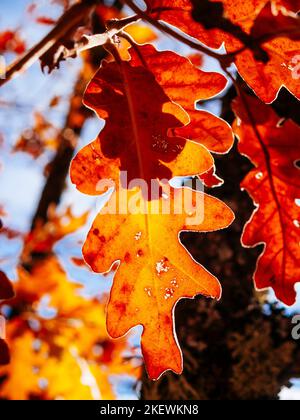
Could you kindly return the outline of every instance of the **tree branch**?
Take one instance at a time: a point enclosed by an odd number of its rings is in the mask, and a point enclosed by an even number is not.
[[[226,56],[215,52],[210,49],[205,47],[199,43],[190,39],[189,39],[173,30],[172,28],[155,19],[154,19],[136,5],[133,0],[122,0],[124,4],[130,7],[134,12],[138,16],[145,21],[149,23],[157,29],[169,35],[188,46],[198,51],[214,58],[222,62],[226,57]]]
[[[9,66],[6,72],[6,78],[0,80],[0,87],[9,81],[18,74],[25,71],[30,67],[48,51],[67,33],[73,29],[78,27],[83,20],[94,10],[97,1],[85,0],[81,1],[83,2],[77,3],[64,13],[55,26],[43,39],[23,56]]]
[[[59,204],[65,185],[68,174],[70,163],[74,155],[74,152],[85,121],[90,116],[94,114],[82,104],[82,97],[87,84],[103,59],[107,56],[106,50],[101,46],[89,51],[83,63],[83,67],[80,73],[74,89],[74,93],[70,101],[69,109],[64,126],[60,134],[60,144],[56,154],[50,165],[50,170],[43,190],[40,199],[39,203],[32,221],[32,231],[39,222],[45,223],[48,219],[48,213],[50,206]],[[97,17],[94,23],[93,32],[101,32],[105,29],[104,22]]]
[[[5,79],[0,79],[0,87],[7,83],[19,74],[25,71],[30,67],[52,48],[57,44],[69,33],[77,29],[91,14],[97,4],[97,0],[82,0],[82,2],[77,3],[64,13],[55,26],[43,39],[23,56],[11,64],[6,71]],[[60,55],[62,59],[75,56],[79,53],[88,49],[103,45],[107,42],[114,36],[128,25],[138,20],[138,16],[133,16],[126,18],[107,22],[107,30],[100,34],[89,36],[84,36],[80,42],[76,44],[74,49],[70,50],[61,45]]]
[[[84,35],[80,41],[76,43],[74,49],[69,50],[65,47],[62,53],[64,59],[71,57],[80,53],[96,47],[103,46],[108,43],[109,43],[112,38],[120,33],[124,29],[129,25],[136,22],[141,19],[136,15],[122,19],[117,19],[111,20],[106,23],[107,27],[107,31],[103,33],[90,36]]]

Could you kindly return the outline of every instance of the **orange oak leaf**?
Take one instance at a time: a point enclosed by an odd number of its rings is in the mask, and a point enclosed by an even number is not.
[[[299,30],[297,39],[289,39],[286,33],[273,39],[273,29],[269,25],[265,26],[263,34],[260,33],[260,41],[264,41],[261,45],[268,55],[269,61],[256,60],[255,53],[251,48],[253,35],[254,44],[259,45],[255,33],[251,33],[257,18],[268,11],[274,18],[282,20],[281,16],[288,6],[288,2],[264,0],[218,0],[204,1],[207,7],[206,14],[202,10],[204,3],[195,0],[148,0],[147,3],[152,17],[166,22],[177,27],[184,32],[212,48],[219,48],[224,43],[228,53],[242,50],[235,58],[235,63],[240,74],[248,84],[263,101],[268,103],[274,101],[280,88],[284,85],[296,96],[300,99],[300,87],[299,80],[295,75],[294,69],[299,60],[295,62],[296,58],[300,55],[300,49]],[[295,25],[299,25],[299,19],[296,15],[291,13],[291,19],[295,19]],[[218,23],[223,28],[218,30]],[[299,7],[294,5],[292,11]],[[245,37],[244,44],[240,41]],[[246,44],[246,49],[242,47]]]
[[[300,171],[296,164],[300,157],[300,146],[299,142],[300,128],[294,122],[287,120],[283,123],[271,108],[252,97],[246,97],[235,101],[234,108],[238,118],[234,126],[234,130],[239,139],[239,148],[241,153],[249,157],[255,166],[243,182],[241,186],[248,191],[256,204],[257,208],[244,230],[242,241],[245,246],[254,247],[260,244],[264,244],[264,250],[258,262],[255,278],[255,282],[258,289],[273,288],[278,299],[288,305],[292,305],[296,299],[295,285],[300,279],[300,184]]]
[[[174,132],[179,136],[198,142],[214,153],[227,153],[233,144],[233,136],[232,131],[228,124],[223,120],[206,111],[196,109],[195,105],[197,101],[210,99],[223,91],[227,84],[227,80],[223,75],[213,72],[205,72],[197,68],[187,59],[170,51],[159,52],[151,45],[145,45],[143,46],[137,46],[129,51],[132,58],[131,62],[133,66],[139,66],[144,65],[151,71],[166,94],[172,101],[178,104],[189,114],[190,121],[186,126],[177,128]]]
[[[134,61],[123,61],[118,58],[116,62],[110,63],[104,62],[100,69],[87,88],[84,99],[85,104],[96,112],[98,116],[106,121],[105,127],[100,134],[98,139],[83,149],[72,162],[71,175],[72,181],[80,191],[89,194],[99,194],[98,182],[103,179],[119,180],[120,171],[126,171],[128,182],[140,178],[148,183],[154,179],[170,179],[176,176],[190,176],[205,173],[215,165],[213,159],[207,148],[202,145],[172,134],[173,129],[183,127],[189,123],[189,116],[181,107],[171,100],[175,99],[167,96],[168,89],[159,84],[152,73],[143,65],[137,66]],[[183,78],[176,78],[173,83],[182,83],[178,87],[177,93],[183,85]],[[189,61],[190,70],[195,69],[201,76],[201,72],[196,70]],[[220,85],[224,87],[223,77]],[[225,130],[228,137],[228,130],[226,126]],[[208,117],[215,121],[209,113]],[[175,74],[170,71],[170,77]]]
[[[270,60],[266,63],[259,62],[253,59],[253,54],[248,49],[236,57],[236,64],[240,74],[254,91],[264,102],[269,103],[273,102],[276,98],[279,91],[283,85],[293,94],[300,99],[299,67],[300,59],[300,37],[299,32],[300,22],[300,18],[298,17],[290,20],[298,21],[291,25],[292,33],[297,39],[291,39],[287,36],[277,37],[262,44],[264,49],[268,54]],[[266,23],[266,18],[262,17],[259,25],[262,34],[261,37],[274,33],[274,27],[277,27],[274,23],[269,26]],[[282,27],[283,34],[288,31],[289,25],[287,21],[284,21]],[[270,10],[264,10],[260,13],[270,15]],[[293,31],[296,26],[298,26],[298,32]],[[280,12],[278,17],[273,21],[280,20]],[[266,31],[264,36],[264,27]],[[272,18],[269,23],[273,22]]]
[[[95,220],[83,249],[85,259],[95,272],[103,273],[120,263],[114,281],[108,306],[107,323],[108,332],[114,338],[122,337],[132,328],[140,324],[143,326],[142,349],[148,373],[152,379],[157,379],[168,369],[180,374],[182,370],[182,355],[176,337],[174,322],[174,309],[178,301],[183,298],[192,298],[198,294],[219,299],[221,294],[221,288],[218,280],[203,267],[195,262],[188,253],[184,251],[182,245],[178,239],[181,231],[207,232],[228,227],[234,219],[232,211],[223,203],[216,198],[184,188],[173,190],[159,200],[150,202],[143,199],[143,195],[136,192],[122,190],[114,194],[110,202],[116,203],[116,209],[124,206],[124,202],[128,203],[128,211],[131,202],[138,203],[142,212],[121,214],[111,214],[105,207]],[[190,195],[190,199],[185,201],[186,205],[183,213],[181,198],[184,191]],[[170,207],[173,211],[164,214],[162,210]],[[153,210],[152,205],[157,205],[157,214]]]

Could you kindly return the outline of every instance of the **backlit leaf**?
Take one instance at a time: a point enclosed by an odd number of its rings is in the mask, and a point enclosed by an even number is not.
[[[121,60],[117,62],[109,63],[105,62],[87,88],[84,100],[86,105],[95,111],[99,117],[105,119],[106,123],[97,140],[83,149],[77,156],[72,164],[71,173],[72,180],[79,190],[88,194],[101,194],[101,188],[97,189],[99,180],[110,179],[118,183],[120,171],[126,171],[128,182],[140,178],[148,183],[154,179],[170,179],[176,176],[187,176],[196,175],[206,172],[213,167],[213,158],[205,147],[172,134],[170,130],[182,127],[189,123],[189,116],[180,106],[171,101],[162,87],[155,79],[153,74],[143,65],[137,66],[130,62]]]
[[[293,39],[289,38],[285,32],[281,37],[278,33],[275,39],[268,39],[274,32],[274,28],[267,25],[262,26],[263,32],[260,32],[260,39],[256,38],[256,34],[252,33],[254,45],[258,45],[259,41],[263,41],[261,45],[269,57],[269,61],[255,59],[255,51],[251,50],[251,38],[242,43],[240,37],[236,37],[236,31],[230,30],[218,29],[218,20],[216,23],[216,5],[223,10],[220,20],[226,21],[228,26],[238,27],[245,35],[250,35],[253,29],[257,18],[267,10],[274,15],[274,21],[282,18],[283,7],[293,6],[292,12],[299,7],[293,2],[287,2],[275,1],[271,4],[269,0],[217,0],[205,1],[211,15],[200,12],[204,4],[196,0],[147,0],[153,18],[162,20],[173,25],[212,48],[219,48],[224,42],[227,52],[231,53],[243,49],[235,58],[235,62],[240,74],[248,84],[263,101],[268,103],[274,101],[280,88],[283,84],[296,96],[300,98],[299,78],[295,77],[295,66],[299,63],[295,60],[300,54],[300,47],[299,32],[293,32]],[[289,18],[295,20],[295,26],[299,25],[299,18],[294,14]],[[249,45],[244,48],[247,41]]]
[[[212,97],[221,92],[226,85],[226,79],[220,74],[203,72],[192,65],[190,61],[172,52],[158,52],[153,46],[147,45],[130,50],[131,60],[111,63],[104,63],[88,87],[84,99],[87,106],[96,111],[97,115],[105,120],[106,124],[98,139],[86,147],[77,155],[72,164],[71,173],[72,180],[79,190],[88,194],[99,194],[103,190],[97,185],[101,179],[109,179],[118,181],[120,171],[127,171],[128,182],[139,177],[148,182],[152,179],[170,179],[175,176],[189,176],[205,173],[213,168],[213,160],[206,148],[219,154],[229,150],[233,141],[232,133],[228,125],[222,120],[205,111],[195,110],[195,101]],[[194,141],[185,141],[185,137]]]
[[[255,276],[255,283],[259,290],[272,286],[279,300],[290,306],[296,301],[295,285],[300,279],[300,171],[296,164],[300,157],[300,145],[299,141],[300,129],[296,124],[288,120],[281,124],[280,119],[271,108],[266,106],[256,99],[248,96],[246,103],[240,100],[236,101],[234,106],[238,119],[233,129],[239,138],[239,148],[242,153],[249,157],[255,166],[243,182],[242,187],[248,191],[258,207],[245,228],[242,240],[244,245],[252,247],[263,244],[264,250],[259,260]]]
[[[220,298],[221,288],[216,278],[193,260],[183,248],[178,239],[180,232],[184,230],[202,232],[206,232],[224,228],[230,225],[233,220],[233,214],[225,204],[210,196],[190,191],[191,197],[186,203],[186,213],[182,214],[182,202],[178,199],[184,190],[172,190],[168,198],[162,198],[157,203],[140,200],[141,209],[147,209],[146,214],[105,214],[105,208],[97,217],[89,234],[83,250],[86,260],[93,270],[100,273],[107,271],[119,260],[120,265],[116,274],[109,302],[107,326],[109,334],[115,338],[121,337],[133,327],[139,324],[143,325],[142,348],[147,369],[150,377],[156,379],[169,368],[178,374],[182,372],[182,356],[177,342],[173,317],[176,303],[184,297],[192,298],[196,295],[201,294],[207,297]],[[116,200],[117,208],[124,205],[124,195],[120,197],[116,192],[111,201]],[[163,206],[174,208],[173,214],[161,214]],[[135,201],[134,194],[124,192],[129,207],[131,200]],[[155,203],[160,209],[159,214],[151,214],[151,207]],[[187,226],[190,216],[196,219]],[[201,212],[197,218],[195,208]]]
[[[176,134],[183,137],[197,142],[203,145],[212,152],[219,153],[223,153],[228,152],[233,143],[233,138],[231,130],[227,123],[207,111],[197,110],[195,106],[196,102],[209,99],[221,93],[225,88],[227,84],[226,78],[219,73],[202,71],[191,64],[189,60],[181,56],[170,51],[158,52],[152,45],[145,45],[130,50],[132,66],[140,66],[144,63],[151,71],[154,75],[157,81],[171,100],[178,104],[189,114],[190,122],[185,126],[175,130]]]

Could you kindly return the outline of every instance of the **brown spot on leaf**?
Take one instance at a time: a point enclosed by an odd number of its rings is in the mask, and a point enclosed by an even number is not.
[[[131,261],[131,257],[130,253],[127,252],[124,257],[124,261],[127,263],[129,263]]]

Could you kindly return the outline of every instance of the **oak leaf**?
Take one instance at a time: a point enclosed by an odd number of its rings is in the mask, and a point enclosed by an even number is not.
[[[195,110],[195,101],[214,96],[226,87],[226,78],[216,73],[205,73],[193,66],[190,61],[172,52],[159,52],[149,45],[143,47],[136,46],[138,53],[133,49],[129,50],[132,57],[130,61],[119,60],[113,63],[104,63],[87,88],[84,99],[85,104],[96,112],[98,116],[106,121],[104,128],[96,141],[82,149],[72,163],[71,172],[72,181],[80,191],[93,195],[99,194],[98,183],[103,179],[111,179],[117,183],[121,171],[127,171],[128,182],[140,177],[148,183],[153,179],[170,179],[176,176],[190,176],[208,172],[214,165],[213,159],[207,148],[220,153],[227,151],[232,145],[232,132],[224,121],[207,112]],[[188,141],[182,137],[187,137],[193,141]]]
[[[92,195],[101,193],[99,180],[110,179],[118,184],[121,170],[126,171],[128,182],[140,178],[149,186],[151,180],[169,180],[175,176],[186,176],[213,173],[214,162],[206,146],[213,151],[224,152],[230,148],[233,140],[232,133],[227,124],[207,113],[195,110],[195,102],[200,99],[207,99],[222,91],[226,85],[226,79],[217,73],[205,73],[193,66],[191,62],[172,52],[158,52],[151,46],[136,46],[129,51],[130,61],[124,61],[114,52],[115,62],[104,63],[87,88],[84,100],[85,104],[96,112],[99,117],[105,120],[105,125],[97,140],[83,149],[73,161],[71,169],[72,181],[80,191]],[[127,207],[125,213],[106,214],[104,209],[96,219],[86,241],[83,251],[85,259],[94,271],[103,273],[116,266],[117,261],[121,261],[114,283],[108,308],[107,329],[112,337],[121,337],[133,327],[141,323],[144,327],[142,342],[143,353],[150,378],[156,379],[168,368],[179,374],[182,370],[182,356],[174,334],[173,313],[177,301],[183,297],[193,297],[198,294],[219,298],[221,291],[218,281],[202,267],[194,262],[183,249],[177,238],[181,230],[210,231],[227,227],[233,221],[233,214],[225,204],[214,198],[194,191],[188,205],[193,205],[197,198],[201,200],[202,219],[188,229],[182,210],[183,203],[174,199],[185,190],[171,190],[167,196],[148,200],[149,196],[140,190],[141,196],[135,197],[136,189],[126,184],[118,187],[108,202],[122,207],[133,199],[134,203],[149,210],[145,214],[132,214]],[[174,214],[152,213],[152,206],[174,205],[178,206]],[[179,136],[182,128],[194,142]],[[207,127],[202,121],[207,118]]]
[[[260,244],[264,244],[264,250],[258,262],[255,278],[255,282],[258,289],[273,288],[278,299],[288,305],[292,305],[296,299],[295,285],[300,279],[300,251],[299,247],[300,239],[300,171],[296,163],[300,158],[300,148],[299,144],[300,128],[293,122],[289,120],[282,122],[273,110],[254,97],[245,97],[244,100],[238,99],[233,106],[238,117],[233,129],[239,138],[239,148],[241,153],[249,157],[255,166],[242,183],[242,187],[247,190],[256,204],[257,208],[244,230],[242,241],[245,246],[254,247]]]
[[[212,98],[219,94],[226,88],[227,82],[226,78],[221,74],[214,72],[205,72],[192,65],[191,61],[171,51],[158,52],[152,45],[135,46],[129,51],[132,58],[131,63],[134,66],[139,66],[144,64],[152,73],[168,97],[174,102],[181,106],[189,115],[190,121],[187,125],[178,128],[174,130],[175,134],[184,138],[198,142],[214,153],[227,153],[233,144],[233,137],[232,132],[228,124],[220,118],[206,111],[197,109],[195,105],[198,101],[204,101]]]
[[[140,208],[147,211],[141,213],[113,214],[106,213],[105,209],[98,215],[88,236],[83,251],[85,259],[95,272],[103,273],[115,266],[116,262],[120,263],[115,278],[108,307],[107,324],[109,334],[114,338],[121,337],[134,327],[140,324],[143,326],[142,349],[148,373],[152,379],[158,379],[163,372],[171,370],[179,374],[182,370],[182,355],[176,339],[174,320],[174,310],[177,302],[184,297],[191,298],[199,294],[209,297],[220,298],[221,290],[218,280],[203,267],[195,262],[184,250],[178,239],[181,231],[207,232],[228,227],[233,220],[233,214],[227,206],[217,199],[199,192],[190,191],[190,199],[186,201],[186,207],[183,215],[182,202],[178,199],[185,189],[171,189],[170,194],[154,203],[147,201],[140,195],[138,199]],[[122,191],[126,196],[115,193],[111,199],[118,206],[124,206],[125,199],[130,207],[131,200],[135,201],[137,192]],[[187,219],[195,216],[196,209],[201,209],[201,216],[187,226]],[[162,209],[166,206],[175,210],[163,215]],[[151,209],[154,204],[160,209],[156,215]]]
[[[259,40],[255,34],[251,32],[255,24],[256,19],[267,10],[273,14],[279,14],[273,20],[282,19],[282,2],[271,2],[267,0],[221,0],[211,0],[209,4],[222,6],[222,18],[235,27],[239,27],[243,34],[252,35],[247,41],[241,43],[241,37],[236,35],[235,31],[226,30],[222,25],[220,30],[215,27],[214,13],[207,20],[212,23],[211,28],[205,26],[202,13],[196,14],[201,4],[195,0],[148,0],[147,4],[152,17],[166,22],[177,27],[184,32],[212,48],[219,48],[224,43],[228,53],[240,51],[235,57],[235,63],[240,74],[248,84],[263,101],[269,103],[275,100],[279,89],[284,85],[296,96],[300,98],[299,80],[294,77],[295,58],[300,54],[300,48],[299,31],[297,32],[298,36],[293,32],[295,39],[290,39],[284,34],[273,39],[273,29],[267,24]],[[268,56],[268,60],[263,57],[257,58],[254,50],[250,45],[261,46]],[[299,19],[294,12],[291,17],[295,22],[295,26],[299,25]],[[296,10],[295,4],[292,10]],[[284,5],[289,6],[285,1]]]

